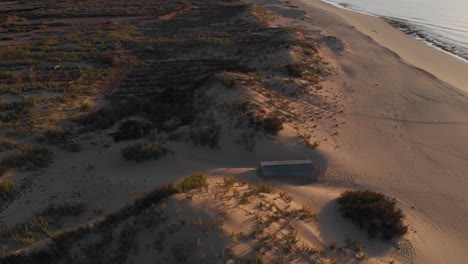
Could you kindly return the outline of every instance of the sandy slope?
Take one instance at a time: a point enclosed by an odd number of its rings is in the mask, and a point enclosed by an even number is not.
[[[302,3],[290,2],[306,12],[305,16],[296,9],[279,4],[269,7],[289,18],[281,22],[338,37],[345,44],[345,50],[341,51],[324,48],[336,70],[336,74],[329,78],[328,89],[337,89],[346,95],[344,114],[339,117],[346,122],[340,129],[334,140],[339,148],[321,148],[330,161],[325,181],[327,185],[355,187],[376,189],[393,196],[400,200],[408,216],[412,233],[413,253],[416,263],[463,263],[467,256],[466,246],[468,242],[467,213],[468,133],[468,98],[462,85],[467,83],[468,65],[444,53],[426,46],[393,29],[378,18],[354,13],[329,6],[318,1],[306,1]],[[305,196],[309,196],[307,188],[298,188],[298,192]]]

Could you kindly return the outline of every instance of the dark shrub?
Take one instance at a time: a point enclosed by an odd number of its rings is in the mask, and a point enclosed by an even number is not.
[[[93,127],[97,129],[105,129],[109,128],[114,125],[117,121],[126,116],[123,112],[123,110],[119,110],[119,108],[113,107],[107,107],[98,110],[78,119],[77,122],[83,125]],[[125,106],[121,108],[126,109]]]
[[[2,166],[0,166],[0,177],[6,176],[5,175],[8,171],[8,169]]]
[[[348,218],[354,223],[360,227],[366,229],[371,238],[379,237],[383,240],[389,240],[396,236],[401,236],[407,232],[407,227],[403,223],[404,216],[401,210],[396,207],[396,199],[391,199],[382,194],[367,190],[365,191],[347,191],[341,194],[337,201],[339,205],[339,209],[343,217]]]
[[[63,223],[63,218],[67,216],[78,216],[82,214],[86,210],[86,206],[87,206],[85,202],[66,202],[66,203],[58,205],[51,204],[44,209],[43,211],[38,214],[39,217],[43,217],[48,220],[48,223],[57,227],[61,227]]]
[[[13,156],[5,157],[2,161],[2,165],[8,168],[20,167],[27,166],[43,168],[48,167],[52,159],[52,153],[47,148],[39,147],[29,148],[21,149],[19,154]]]
[[[151,131],[151,127],[148,123],[135,120],[127,120],[119,125],[118,131],[113,134],[113,138],[115,142],[123,141],[124,140],[139,139],[149,135],[150,131]]]
[[[303,76],[303,72],[304,70],[302,66],[298,64],[289,64],[291,65],[286,65],[285,68],[287,72],[290,76],[299,78]]]
[[[205,146],[207,146],[211,148],[215,148],[218,146],[221,133],[221,126],[217,124],[213,123],[207,125],[203,125],[199,123],[197,123],[190,129],[189,134],[189,138],[198,145]]]
[[[151,159],[158,159],[163,156],[167,155],[167,149],[158,144],[152,143],[140,142],[133,145],[129,146],[122,149],[121,154],[124,159],[139,162]]]
[[[264,119],[264,122],[263,127],[265,132],[272,135],[277,135],[279,131],[283,129],[283,121],[281,118],[274,116],[269,116]]]
[[[13,181],[8,180],[0,183],[0,200],[7,200],[13,196],[15,189],[15,185]]]

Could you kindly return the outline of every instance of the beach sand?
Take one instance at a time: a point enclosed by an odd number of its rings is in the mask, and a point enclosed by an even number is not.
[[[336,147],[332,149],[321,148],[329,163],[324,182],[329,186],[368,188],[381,191],[397,198],[405,209],[411,229],[415,263],[463,263],[468,255],[466,248],[468,241],[467,217],[468,129],[468,99],[467,94],[468,64],[446,53],[433,48],[402,33],[379,18],[337,8],[319,1],[292,1],[305,15],[297,11],[274,7],[279,12],[290,18],[287,22],[295,26],[303,26],[312,30],[320,30],[322,34],[335,36],[344,43],[344,50],[333,51],[334,44],[326,48],[327,57],[336,68],[337,74],[328,79],[330,86],[342,90],[345,95],[345,109],[341,119],[345,122],[335,139]],[[308,188],[300,188],[300,193],[307,197]]]

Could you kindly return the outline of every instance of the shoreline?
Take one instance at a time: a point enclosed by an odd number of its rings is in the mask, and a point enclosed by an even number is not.
[[[412,37],[419,41],[420,41],[431,47],[435,48],[437,50],[445,52],[450,55],[468,64],[468,54],[464,54],[460,51],[446,43],[439,44],[438,41],[432,40],[415,27],[415,25],[404,19],[394,17],[378,15],[357,10],[352,9],[340,4],[326,0],[319,0],[334,7],[335,7],[357,13],[374,17],[379,18],[385,21],[393,27],[399,30],[403,33]]]
[[[381,17],[363,13],[337,6],[321,0],[300,0],[304,5],[323,9],[339,16],[352,26],[362,33],[370,37],[380,45],[393,51],[403,60],[411,65],[423,70],[463,92],[468,93],[467,77],[468,73],[468,64],[466,60],[432,45],[429,44],[405,33],[401,30],[391,25]]]

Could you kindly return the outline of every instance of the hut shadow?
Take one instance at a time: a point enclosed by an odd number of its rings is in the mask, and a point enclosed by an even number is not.
[[[369,256],[374,257],[378,257],[383,255],[394,248],[393,244],[399,240],[395,239],[387,241],[382,241],[378,239],[370,239],[368,236],[366,231],[361,229],[350,221],[342,217],[339,212],[337,203],[333,201],[325,206],[319,213],[318,218],[319,230],[324,241],[337,243],[339,247],[346,246],[346,240],[349,239],[360,242],[364,247],[364,252]]]

